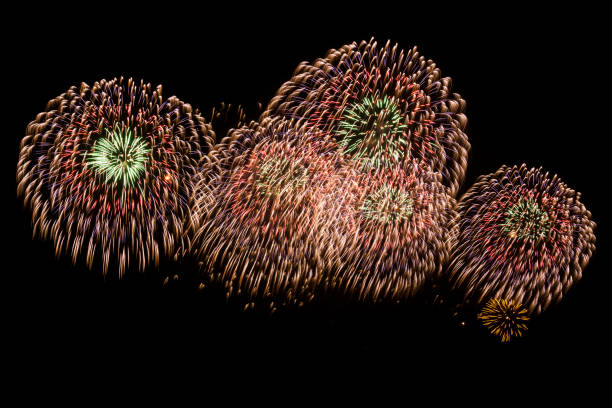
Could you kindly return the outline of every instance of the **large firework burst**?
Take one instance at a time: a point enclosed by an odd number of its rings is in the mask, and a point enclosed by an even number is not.
[[[527,328],[527,323],[529,319],[528,312],[520,303],[510,300],[492,298],[486,304],[478,315],[478,319],[495,335],[501,337],[501,342],[508,342],[513,337],[520,337]]]
[[[202,172],[196,191],[192,215],[194,235],[191,247],[203,266],[208,278],[224,285],[228,295],[243,295],[252,300],[276,300],[281,303],[297,303],[310,299],[320,280],[328,258],[324,254],[326,236],[321,220],[330,218],[326,201],[340,157],[319,140],[311,140],[307,132],[283,121],[271,120],[261,126],[254,124],[234,131],[210,153],[210,165]]]
[[[427,278],[438,274],[449,257],[449,226],[454,214],[455,201],[440,181],[440,175],[423,168],[413,162],[398,167],[381,170],[360,171],[358,165],[353,167],[353,171],[343,170],[342,182],[334,190],[334,198],[329,200],[335,207],[328,233],[332,235],[327,251],[335,260],[333,270],[326,282],[330,287],[339,289],[361,300],[382,301],[403,300],[414,294]]]
[[[589,212],[580,201],[580,194],[569,188],[556,176],[550,177],[540,169],[528,168],[523,165],[511,167],[503,166],[493,174],[481,176],[462,198],[458,206],[458,216],[455,221],[457,235],[450,268],[450,277],[454,286],[464,288],[467,298],[473,298],[478,303],[489,297],[511,300],[522,304],[532,313],[539,313],[555,302],[580,278],[595,248],[594,223]]]
[[[415,160],[423,161],[425,165],[442,174],[443,184],[450,187],[451,195],[455,195],[464,179],[470,145],[464,132],[467,120],[464,114],[465,102],[458,94],[451,93],[451,78],[441,78],[440,71],[433,62],[419,55],[415,48],[405,51],[388,43],[381,47],[372,39],[368,42],[353,43],[336,50],[330,50],[325,58],[316,60],[313,64],[301,63],[290,80],[283,85],[268,106],[262,117],[278,115],[296,119],[336,141],[338,149],[347,155],[358,160],[366,167],[384,168]]]
[[[34,233],[54,241],[57,254],[69,252],[75,263],[81,251],[85,251],[87,264],[91,268],[95,257],[100,256],[104,274],[111,265],[117,267],[120,277],[134,259],[141,270],[152,261],[157,263],[160,249],[171,255],[176,249],[177,240],[182,234],[188,199],[191,195],[191,180],[202,157],[213,143],[214,134],[199,114],[175,97],[163,99],[161,85],[154,89],[148,84],[121,79],[95,81],[92,87],[82,82],[80,88],[74,87],[48,103],[46,111],[41,113],[28,126],[22,142],[17,169],[18,194],[31,209]]]

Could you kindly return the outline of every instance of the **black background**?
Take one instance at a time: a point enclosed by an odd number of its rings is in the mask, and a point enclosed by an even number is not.
[[[19,29],[5,35],[11,73],[4,80],[6,154],[10,156],[5,174],[14,175],[19,143],[27,125],[53,98],[73,85],[118,76],[141,78],[153,84],[163,84],[165,97],[175,95],[207,114],[220,101],[253,106],[258,102],[265,104],[301,61],[323,57],[328,49],[375,36],[380,43],[390,39],[405,49],[417,45],[422,55],[434,60],[467,102],[468,134],[472,147],[464,192],[479,175],[495,171],[501,164],[542,166],[582,193],[582,199],[597,223],[597,251],[580,281],[560,303],[532,321],[524,337],[503,345],[478,324],[469,313],[454,316],[450,306],[433,304],[426,293],[413,305],[373,307],[329,300],[298,310],[281,311],[270,316],[264,312],[242,312],[239,303],[228,302],[214,290],[199,292],[188,277],[162,286],[163,277],[187,274],[194,268],[188,260],[179,265],[168,261],[146,274],[133,274],[121,281],[102,278],[99,271],[89,271],[81,264],[73,266],[67,257],[55,258],[53,243],[32,238],[29,215],[15,195],[14,179],[5,191],[6,217],[12,222],[5,235],[9,242],[3,289],[10,300],[4,310],[17,346],[14,351],[26,378],[34,371],[52,372],[56,365],[71,367],[72,373],[153,369],[166,365],[203,369],[213,361],[252,361],[250,376],[263,365],[303,368],[318,364],[389,364],[408,369],[419,361],[436,366],[443,361],[461,361],[448,372],[455,373],[477,361],[480,372],[533,365],[541,372],[551,371],[550,361],[565,369],[579,360],[601,365],[609,358],[604,333],[609,323],[609,279],[605,191],[609,189],[608,170],[609,104],[600,103],[608,80],[600,61],[600,34],[588,12],[481,9],[474,13],[431,7],[410,14],[410,7],[371,14],[365,9],[353,15],[324,13],[313,6],[281,16],[262,10],[245,13],[158,9],[127,13],[116,10],[24,13]]]

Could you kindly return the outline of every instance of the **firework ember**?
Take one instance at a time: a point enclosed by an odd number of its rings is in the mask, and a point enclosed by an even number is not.
[[[54,240],[57,255],[68,252],[75,263],[82,252],[86,252],[86,263],[91,268],[95,259],[100,256],[103,273],[115,266],[120,277],[134,260],[141,271],[151,262],[157,263],[160,251],[174,255],[181,236],[191,190],[191,181],[203,157],[213,143],[214,134],[199,114],[176,97],[163,99],[161,85],[154,89],[150,85],[122,79],[96,81],[92,86],[82,83],[80,88],[74,87],[48,103],[47,109],[28,125],[21,147],[17,170],[18,194],[32,211],[34,234]]]
[[[256,124],[235,130],[211,152],[210,168],[202,172],[200,181],[197,185],[192,216],[194,232],[192,248],[210,280],[224,284],[228,296],[241,295],[253,300],[277,300],[277,304],[298,303],[311,299],[326,267],[324,219],[329,219],[328,197],[341,156],[335,153],[322,142],[310,139],[308,133],[282,121],[272,120],[261,126]]]
[[[279,116],[293,118],[335,140],[341,152],[360,161],[364,167],[387,168],[417,159],[443,176],[442,183],[450,188],[451,195],[455,196],[464,179],[470,145],[464,131],[467,121],[464,114],[465,102],[457,93],[451,93],[451,78],[441,78],[440,71],[433,62],[420,56],[415,48],[405,51],[387,43],[383,48],[372,40],[359,44],[353,43],[336,50],[330,50],[325,58],[316,60],[313,64],[303,63],[298,66],[292,79],[283,85],[268,106],[262,117]]]
[[[342,182],[334,191],[336,198],[327,201],[334,203],[336,213],[331,217],[333,224],[328,229],[333,237],[327,245],[327,253],[335,252],[332,257],[336,262],[327,283],[330,287],[337,288],[361,300],[380,301],[403,300],[413,295],[427,278],[438,275],[449,256],[449,224],[454,215],[455,201],[440,182],[440,175],[424,169],[414,162],[400,167],[381,170],[343,172]]]
[[[558,301],[581,276],[595,248],[594,223],[589,212],[580,201],[580,194],[569,188],[556,176],[550,177],[540,169],[529,169],[524,165],[511,167],[503,166],[495,173],[480,177],[462,198],[458,206],[458,216],[454,223],[457,234],[450,267],[450,277],[453,285],[464,289],[467,298],[472,298],[479,304],[488,298],[497,298],[522,304],[532,313],[539,314],[550,305]]]

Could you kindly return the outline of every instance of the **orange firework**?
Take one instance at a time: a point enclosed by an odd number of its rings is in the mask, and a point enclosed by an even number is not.
[[[506,342],[510,341],[512,337],[520,337],[527,328],[527,324],[529,317],[526,309],[519,303],[512,300],[508,300],[492,298],[486,304],[478,315],[478,319],[489,329],[491,333],[500,337],[502,342]]]

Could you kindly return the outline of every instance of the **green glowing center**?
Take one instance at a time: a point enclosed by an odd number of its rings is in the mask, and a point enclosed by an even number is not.
[[[255,184],[258,190],[264,194],[269,195],[277,195],[283,192],[293,190],[303,186],[307,182],[308,178],[307,170],[302,164],[293,162],[287,159],[281,159],[273,158],[265,161],[258,167],[257,178]]]
[[[551,227],[551,223],[547,212],[541,209],[535,200],[529,198],[527,199],[522,199],[517,203],[512,206],[506,211],[504,221],[501,226],[503,231],[509,236],[513,238],[536,240],[546,236]]]
[[[377,167],[398,163],[403,157],[407,143],[407,139],[404,134],[408,126],[403,123],[403,115],[394,99],[385,96],[381,98],[366,97],[361,101],[350,105],[344,112],[335,132],[340,145],[345,153],[365,159]]]
[[[104,177],[105,182],[115,184],[119,183],[123,186],[131,187],[144,175],[147,159],[150,152],[147,141],[143,138],[135,135],[131,129],[122,129],[116,127],[112,131],[106,130],[106,136],[96,140],[92,149],[86,156],[86,162],[96,173]]]
[[[369,196],[365,199],[361,210],[365,218],[381,223],[387,224],[409,219],[413,212],[413,202],[409,194],[398,189],[384,184],[379,190]]]

